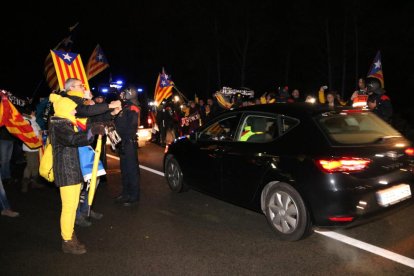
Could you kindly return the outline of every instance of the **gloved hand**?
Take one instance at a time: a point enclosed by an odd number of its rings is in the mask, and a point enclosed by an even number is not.
[[[92,133],[94,135],[104,135],[105,133],[105,127],[103,123],[96,123],[94,124],[90,127],[91,134]]]

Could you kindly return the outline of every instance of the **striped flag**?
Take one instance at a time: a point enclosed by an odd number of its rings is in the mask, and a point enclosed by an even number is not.
[[[38,148],[42,146],[42,142],[40,138],[35,133],[29,121],[25,120],[24,118],[10,101],[4,91],[1,91],[0,114],[0,127],[5,126],[10,133],[18,138],[25,143],[28,147],[33,148]]]
[[[86,72],[88,79],[90,79],[109,67],[109,64],[99,44],[98,44],[92,53],[90,57],[87,65]]]
[[[384,87],[384,80],[382,68],[381,55],[380,51],[378,51],[371,66],[369,71],[367,75],[367,78],[371,77],[376,78],[381,82],[381,87]]]
[[[46,58],[44,64],[44,71],[46,80],[50,89],[55,90],[59,89],[59,85],[52,57],[50,53],[49,53]],[[69,35],[66,37],[55,46],[54,50],[62,50],[70,52],[72,48],[73,43],[74,31],[78,25],[80,23],[77,23],[73,26],[69,27]]]
[[[158,105],[165,99],[167,99],[172,96],[172,89],[174,85],[174,83],[170,80],[170,76],[168,76],[165,72],[163,67],[162,72],[162,73],[158,75],[157,81],[156,83],[154,95],[154,99],[157,105]]]
[[[63,90],[65,82],[68,78],[76,78],[80,79],[85,86],[86,90],[90,90],[88,82],[83,65],[80,54],[70,52],[66,52],[57,50],[51,50],[51,54],[56,72],[57,77],[60,89]]]
[[[217,92],[215,95],[216,98],[218,103],[222,108],[227,109],[231,109],[232,107],[232,103],[228,101],[224,95],[221,94],[223,93]]]

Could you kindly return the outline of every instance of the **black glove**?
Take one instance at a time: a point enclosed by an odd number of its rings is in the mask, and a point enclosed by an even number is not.
[[[105,127],[103,123],[96,123],[94,124],[90,127],[90,129],[92,134],[95,135],[104,135],[105,133]]]

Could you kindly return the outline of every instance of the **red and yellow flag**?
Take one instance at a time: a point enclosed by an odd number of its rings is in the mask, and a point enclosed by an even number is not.
[[[89,79],[90,79],[109,67],[109,64],[99,44],[98,44],[91,55],[88,61],[86,70],[88,78]]]
[[[72,78],[76,78],[80,79],[85,86],[86,90],[90,90],[83,64],[81,59],[80,54],[70,52],[66,52],[57,50],[51,50],[51,54],[56,72],[60,89],[64,91],[64,86],[67,79]]]
[[[38,148],[42,146],[42,142],[40,138],[35,134],[32,127],[28,121],[23,118],[23,117],[11,102],[5,94],[1,93],[0,114],[0,127],[5,126],[10,133],[18,138],[25,143],[28,147],[33,148]]]
[[[158,106],[164,99],[167,99],[172,96],[172,89],[174,85],[172,81],[170,80],[170,76],[167,75],[163,69],[161,74],[159,74],[157,80],[155,88],[154,96],[154,100]]]

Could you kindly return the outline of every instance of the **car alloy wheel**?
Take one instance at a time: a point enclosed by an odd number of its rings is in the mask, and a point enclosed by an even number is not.
[[[290,185],[283,183],[277,183],[269,189],[266,198],[266,210],[265,214],[268,221],[280,239],[292,241],[298,240],[306,236],[310,233],[311,223],[309,215],[305,205],[299,193]]]
[[[180,167],[178,163],[175,158],[171,155],[170,155],[166,157],[165,166],[165,176],[169,185],[170,189],[175,192],[181,192],[186,190],[186,187],[183,181],[183,175]]]

